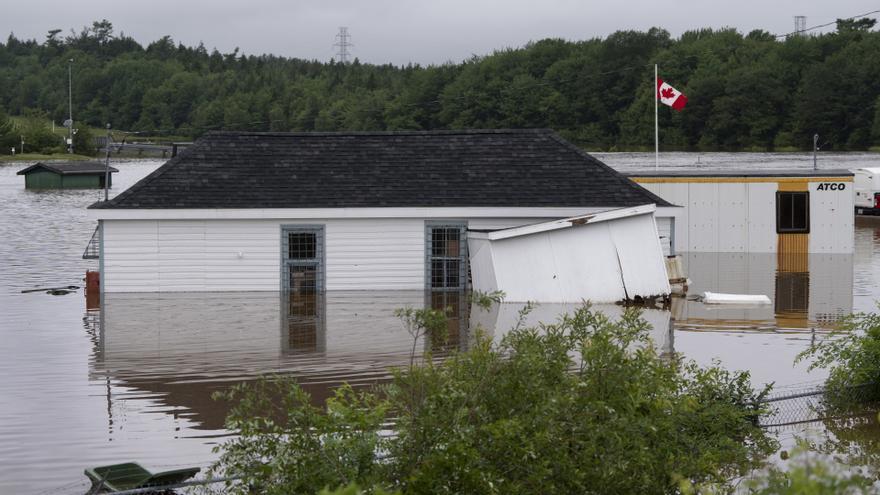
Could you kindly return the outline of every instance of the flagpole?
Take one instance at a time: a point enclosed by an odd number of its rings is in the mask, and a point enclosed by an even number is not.
[[[653,98],[655,102],[655,170],[659,168],[659,141],[658,118],[658,72],[658,68],[656,63],[654,67],[655,69],[655,78],[653,90]]]

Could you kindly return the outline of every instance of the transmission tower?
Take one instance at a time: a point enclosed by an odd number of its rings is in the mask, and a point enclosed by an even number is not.
[[[797,37],[797,35],[802,35],[806,29],[806,16],[794,16],[794,33]]]
[[[350,57],[349,49],[354,46],[350,41],[351,36],[349,35],[347,27],[339,27],[339,31],[336,37],[336,42],[333,46],[338,48],[337,55],[339,62],[345,64],[349,62],[349,55]]]

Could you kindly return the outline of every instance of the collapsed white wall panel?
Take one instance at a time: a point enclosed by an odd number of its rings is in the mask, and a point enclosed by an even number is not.
[[[653,215],[654,205],[646,205],[495,232],[469,232],[469,245],[474,289],[484,291],[503,290],[507,301],[564,302],[613,302],[628,298],[665,295],[670,292],[658,232]]]

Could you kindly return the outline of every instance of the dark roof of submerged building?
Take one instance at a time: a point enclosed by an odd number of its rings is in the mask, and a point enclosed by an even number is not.
[[[551,130],[494,130],[298,133],[215,132],[206,135],[146,177],[108,202],[95,203],[91,208],[148,209],[201,208],[333,208],[356,207],[622,207],[653,203],[667,207],[668,203],[565,140]]]
[[[73,162],[38,162],[18,172],[17,175],[23,175],[34,171],[41,168],[61,175],[80,175],[103,174],[106,172],[106,164],[94,161],[75,161]],[[119,172],[116,168],[110,167],[110,173]]]

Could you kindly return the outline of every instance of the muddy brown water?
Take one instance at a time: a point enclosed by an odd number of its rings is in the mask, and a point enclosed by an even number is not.
[[[454,307],[448,347],[466,348],[470,328],[478,323],[499,337],[515,320],[519,305],[501,304],[487,312],[471,309],[463,295],[401,292],[339,292],[316,298],[292,298],[273,293],[107,295],[102,310],[87,311],[82,291],[54,296],[42,292],[20,293],[29,288],[83,285],[84,271],[97,268],[97,262],[80,258],[96,224],[86,219],[85,206],[102,198],[101,190],[27,192],[17,171],[29,164],[0,163],[0,465],[0,493],[83,493],[87,485],[81,471],[86,467],[134,460],[154,469],[209,464],[215,457],[211,449],[230,434],[222,427],[226,408],[211,399],[212,392],[271,372],[295,375],[316,398],[324,397],[339,383],[369,384],[388,377],[388,367],[408,362],[412,341],[392,313],[396,307],[432,304]],[[777,273],[774,255],[709,253],[684,255],[693,291],[765,292],[775,301],[770,307],[712,310],[696,302],[677,301],[670,311],[648,311],[658,345],[707,364],[716,358],[729,368],[751,370],[755,384],[775,382],[780,390],[820,383],[824,376],[792,364],[795,356],[815,339],[823,337],[839,317],[850,312],[874,310],[880,290],[880,218],[856,221],[855,254],[811,257],[808,272],[795,275]],[[753,168],[812,167],[808,154],[673,154],[662,154],[664,167]],[[115,161],[114,196],[156,168],[161,161]],[[821,155],[821,168],[849,168],[880,165],[877,153]],[[651,153],[597,154],[609,164],[624,171],[653,167]],[[530,316],[531,322],[552,320],[572,305],[541,305]],[[417,341],[418,350],[432,345]]]

